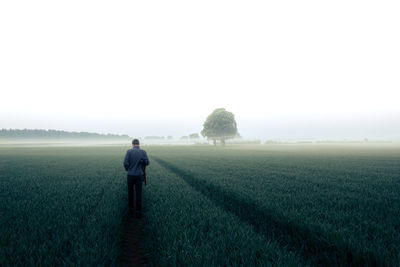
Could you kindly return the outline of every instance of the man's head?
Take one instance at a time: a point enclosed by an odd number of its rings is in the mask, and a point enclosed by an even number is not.
[[[138,139],[133,139],[132,141],[132,145],[135,146],[139,146],[139,144],[140,144]]]

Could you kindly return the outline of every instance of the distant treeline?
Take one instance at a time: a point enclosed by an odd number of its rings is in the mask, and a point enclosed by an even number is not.
[[[173,136],[145,136],[144,139],[147,140],[172,140],[173,138]],[[199,139],[200,137],[201,136],[197,133],[193,133],[187,136],[183,136],[180,138],[181,140],[188,139]]]
[[[164,140],[166,139],[165,136],[145,136],[144,139],[147,140]]]
[[[89,138],[96,138],[119,139],[123,139],[132,138],[127,135],[106,134],[102,134],[85,132],[72,132],[55,130],[33,129],[0,129],[0,138],[84,138],[88,139]]]

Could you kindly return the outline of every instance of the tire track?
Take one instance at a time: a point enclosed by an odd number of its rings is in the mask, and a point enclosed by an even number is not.
[[[157,157],[152,158],[169,171],[182,178],[186,183],[212,201],[212,202],[226,211],[235,215],[242,221],[253,226],[255,231],[269,239],[272,238],[288,248],[292,248],[295,252],[300,252],[305,262],[306,263],[319,266],[386,266],[382,259],[377,259],[375,255],[369,251],[362,252],[353,250],[345,241],[326,235],[322,229],[315,228],[311,229],[305,225],[291,222],[285,217],[278,214],[272,210],[262,209],[255,204],[245,199],[241,199],[227,192],[220,187],[211,184],[196,178],[189,173]]]
[[[141,220],[135,219],[133,215],[126,213],[123,219],[124,232],[121,238],[121,247],[120,262],[121,266],[146,266],[147,261],[143,253],[142,246],[142,242],[143,238],[142,233],[142,227]]]

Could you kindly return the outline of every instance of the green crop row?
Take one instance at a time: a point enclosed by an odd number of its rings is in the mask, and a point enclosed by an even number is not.
[[[224,210],[199,192],[195,190],[177,175],[160,165],[157,161],[153,160],[148,172],[148,185],[145,189],[144,199],[145,203],[144,232],[146,248],[149,260],[149,265],[154,266],[275,266],[293,266],[306,265],[295,252],[288,250],[270,237],[260,236],[253,226],[247,224],[234,215]]]
[[[400,209],[399,195],[400,183],[400,163],[399,150],[361,150],[345,148],[332,151],[332,148],[313,150],[290,149],[280,150],[264,150],[225,148],[218,149],[198,147],[189,149],[181,148],[158,149],[157,156],[158,162],[179,176],[199,192],[208,197],[211,201],[255,227],[258,233],[264,236],[274,236],[279,243],[300,254],[305,261],[322,265],[397,265],[400,261],[400,236],[399,232],[400,220],[398,213]]]
[[[205,147],[168,147],[156,146],[146,148],[151,162],[148,171],[148,184],[144,189],[144,215],[142,222],[143,252],[150,266],[304,266],[311,265],[400,266],[400,218],[398,214],[400,207],[400,148],[301,146]],[[123,233],[122,223],[127,204],[126,178],[122,163],[126,147],[80,147],[21,148],[0,148],[0,266],[113,266],[119,264],[118,257],[121,253],[120,238]]]
[[[95,148],[88,149],[82,148],[15,148],[0,150],[0,266],[85,266],[116,265],[119,252],[119,237],[121,233],[121,218],[126,205],[124,172],[122,172],[120,150],[114,150]]]

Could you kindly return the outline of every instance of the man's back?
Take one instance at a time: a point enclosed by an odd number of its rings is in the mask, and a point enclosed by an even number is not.
[[[125,169],[128,173],[128,175],[144,175],[142,167],[144,164],[145,166],[149,165],[149,159],[148,159],[146,151],[139,148],[139,146],[136,146],[131,149],[127,150],[126,155],[124,161],[124,165]]]

